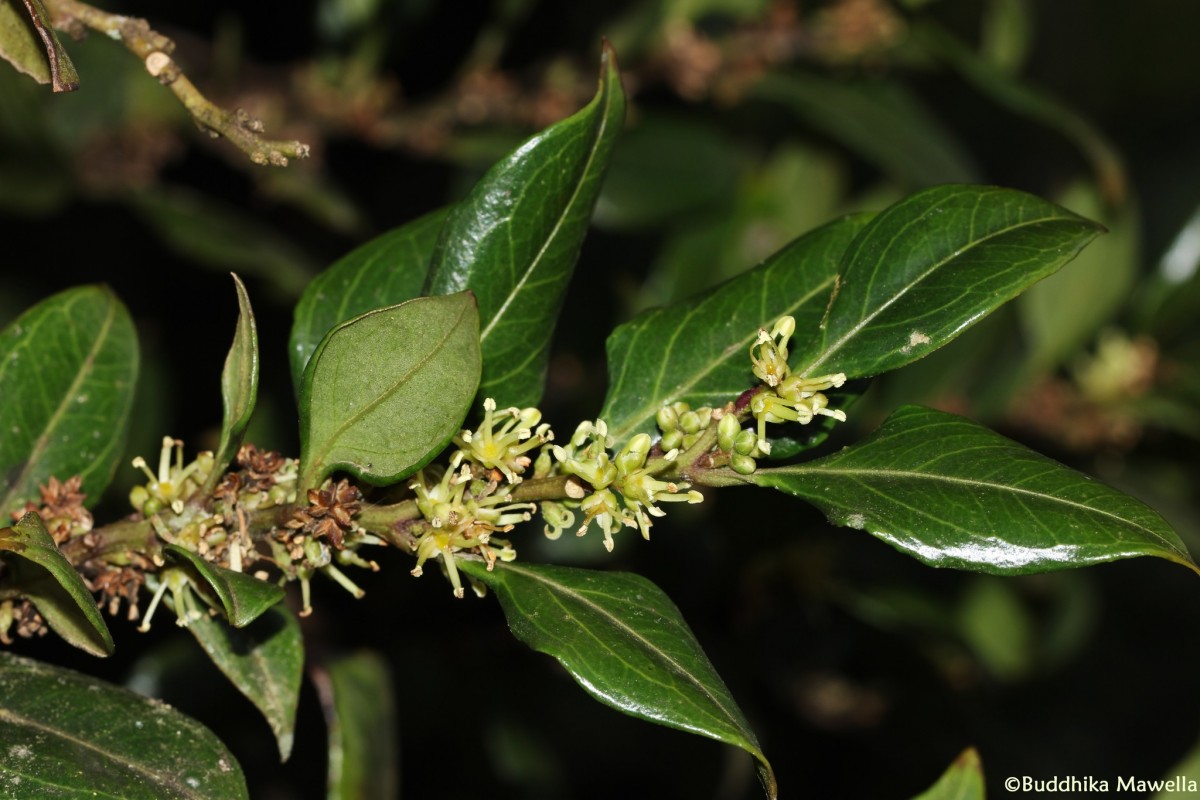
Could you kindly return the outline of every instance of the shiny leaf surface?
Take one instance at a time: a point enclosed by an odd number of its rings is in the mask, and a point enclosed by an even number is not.
[[[531,564],[497,563],[490,573],[482,562],[462,560],[459,567],[496,593],[514,635],[535,650],[556,657],[587,693],[601,702],[632,716],[721,741],[745,750],[758,760],[760,777],[769,798],[777,794],[774,774],[743,714],[674,604],[658,587],[640,575]]]
[[[294,727],[304,660],[304,649],[298,622],[293,614],[281,605],[275,605],[247,627],[236,628],[206,614],[190,621],[187,627],[215,664],[242,694],[246,696],[265,717],[276,738],[282,761],[286,761],[290,754],[294,739]]]
[[[132,322],[124,306],[106,287],[88,286],[70,289],[50,297],[23,314],[0,333],[0,383],[6,398],[20,398],[20,402],[0,402],[0,519],[9,519],[9,514],[40,498],[38,487],[54,475],[61,480],[80,474],[90,503],[94,503],[107,485],[122,453],[138,364],[137,340]]]
[[[791,360],[793,371],[807,375],[843,372],[850,378],[874,376],[913,362],[957,337],[962,331],[1039,280],[1059,269],[1101,231],[1099,226],[1057,206],[1025,193],[993,187],[941,186],[917,193],[880,212],[849,248],[839,269],[840,284],[828,311],[821,348],[805,352],[798,344]]]
[[[229,623],[236,628],[243,628],[284,598],[285,590],[278,585],[257,579],[250,575],[219,566],[180,546],[167,544],[162,550],[175,561],[183,564],[192,576],[194,586],[203,593],[212,597],[223,610]]]
[[[100,797],[128,800],[238,800],[249,797],[239,763],[210,730],[167,705],[79,673],[0,652],[0,753],[0,790],[5,797],[44,800],[78,800]]]
[[[114,642],[92,595],[76,570],[60,551],[37,514],[29,511],[12,527],[0,529],[0,554],[7,569],[0,584],[0,589],[13,591],[32,602],[52,630],[69,643],[93,655],[106,656],[114,652]]]
[[[475,395],[481,373],[477,308],[470,292],[455,295],[419,298],[393,307],[369,312],[331,330],[308,363],[301,391],[301,489],[313,487],[335,469],[344,469],[370,483],[387,484],[413,473],[437,455],[458,429]]]
[[[837,453],[797,465],[757,471],[746,480],[804,498],[823,510],[832,523],[864,530],[929,565],[998,574],[1027,574],[1082,566],[1141,556],[1157,556],[1199,571],[1176,533],[1157,513],[1139,501],[1041,455],[962,417],[918,406],[905,406],[895,412],[874,435]]]
[[[860,215],[834,222],[800,237],[759,266],[691,300],[647,312],[618,327],[608,338],[609,391],[601,414],[618,446],[638,432],[655,433],[655,414],[665,402],[684,401],[694,405],[721,406],[756,384],[748,352],[761,326],[769,329],[780,316],[790,313],[796,320],[798,342],[807,336],[815,336],[833,290],[839,259],[871,217]]]
[[[606,46],[602,56],[599,91],[583,110],[532,137],[496,165],[454,209],[444,227],[431,263],[427,294],[436,295],[472,290],[479,302],[483,362],[482,395],[493,397],[500,407],[535,405],[541,397],[550,343],[567,284],[570,280],[612,149],[624,119],[625,99],[612,50]]]
[[[322,339],[335,326],[369,311],[402,303],[420,295],[427,275],[430,258],[448,210],[444,209],[428,214],[381,235],[350,252],[311,281],[296,306],[289,344],[289,356],[294,384],[299,389],[306,364]]]

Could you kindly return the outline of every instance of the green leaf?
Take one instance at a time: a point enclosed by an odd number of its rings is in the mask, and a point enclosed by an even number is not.
[[[982,767],[978,753],[974,748],[968,748],[961,753],[934,785],[912,800],[985,800],[986,795]]]
[[[395,733],[395,711],[391,677],[385,661],[376,654],[364,651],[335,661],[325,670],[316,671],[313,675],[324,710],[329,737],[329,759],[327,794],[328,800],[388,800],[397,796],[399,780],[397,766],[398,744]]]
[[[758,760],[760,777],[769,798],[777,796],[775,776],[748,723],[675,605],[657,586],[639,575],[543,565],[497,563],[491,572],[481,561],[463,559],[458,562],[461,569],[496,592],[513,634],[532,648],[557,658],[586,692],[599,701],[632,716],[721,741],[743,749]]]
[[[853,378],[881,374],[922,358],[1037,281],[1059,269],[1102,230],[1098,225],[1029,194],[994,187],[942,186],[916,193],[881,212],[847,250],[840,269],[840,287],[828,309],[821,348],[804,352],[798,343],[791,359],[792,371],[806,375],[842,372]]]
[[[894,179],[911,188],[919,188],[944,183],[966,183],[976,179],[977,171],[967,151],[923,105],[916,96],[892,77],[882,80],[844,81],[796,71],[771,73],[751,88],[751,96],[770,100],[789,108],[810,125],[849,147]]]
[[[340,259],[310,282],[296,306],[289,344],[289,355],[294,383],[299,391],[306,363],[326,333],[335,326],[366,312],[404,302],[420,295],[427,276],[429,261],[449,209],[440,209],[398,227],[362,245]]]
[[[91,503],[99,499],[123,453],[125,431],[132,402],[138,362],[136,334],[126,308],[105,286],[87,286],[67,290],[38,303],[0,333],[0,391],[11,401],[0,403],[0,519],[39,498],[38,486],[54,476],[64,480],[78,473]]]
[[[7,568],[2,589],[13,590],[33,603],[51,628],[69,643],[95,656],[110,656],[114,650],[114,642],[92,595],[73,566],[60,551],[37,514],[29,511],[12,527],[0,529],[0,557]]]
[[[1093,339],[1098,329],[1110,321],[1128,300],[1139,272],[1140,235],[1137,208],[1132,202],[1116,212],[1108,212],[1094,187],[1084,184],[1074,184],[1058,197],[1060,203],[1078,212],[1103,221],[1109,233],[1091,244],[1069,265],[1031,288],[1017,301],[1023,328],[1029,340],[1029,359],[1036,370],[1053,369],[1074,355]]]
[[[298,622],[293,614],[281,605],[275,605],[247,627],[233,628],[222,620],[205,614],[190,620],[187,626],[216,666],[226,675],[236,688],[254,704],[266,719],[276,738],[282,761],[287,761],[293,745],[295,720],[304,663],[304,649]]]
[[[478,313],[473,296],[468,292],[447,296],[418,298],[389,308],[369,312],[331,330],[309,360],[301,390],[301,491],[316,485],[335,469],[343,469],[372,484],[390,484],[416,471],[436,456],[459,428],[477,391],[480,372]]]
[[[70,58],[53,29],[47,12],[41,0],[24,0],[25,9],[24,13],[16,7],[18,0],[0,0],[0,57],[10,62],[17,70],[30,76],[40,83],[51,83],[54,92],[69,92],[79,87],[79,76]]]
[[[612,50],[606,45],[602,56],[599,89],[591,103],[575,115],[534,136],[494,166],[465,199],[455,207],[445,225],[433,257],[426,294],[441,295],[470,289],[478,297],[484,372],[480,391],[501,406],[530,406],[539,402],[543,387],[551,337],[615,140],[624,120],[625,99]]]
[[[285,590],[278,585],[261,580],[249,575],[219,566],[180,546],[168,544],[163,547],[164,552],[187,567],[193,578],[193,585],[204,594],[213,595],[222,607],[230,624],[236,628],[244,628],[285,597]]]
[[[618,447],[638,432],[655,433],[655,413],[665,402],[684,401],[694,405],[720,406],[756,384],[748,354],[760,327],[770,328],[777,318],[788,313],[796,319],[799,340],[808,332],[816,332],[834,286],[837,264],[846,249],[871,218],[860,214],[828,224],[797,239],[757,267],[689,301],[647,312],[615,329],[607,341],[609,391],[601,413]]]
[[[257,332],[254,314],[245,288],[241,280],[233,274],[239,305],[239,315],[233,343],[227,355],[222,374],[223,421],[221,435],[212,470],[205,487],[206,492],[212,490],[237,452],[254,410],[257,398],[259,365]]]
[[[119,798],[126,800],[237,800],[248,797],[244,776],[235,758],[209,729],[165,704],[69,670],[0,652],[0,753],[0,785],[6,797],[50,799]]]
[[[895,412],[874,435],[837,453],[804,464],[756,471],[747,481],[802,497],[822,509],[833,523],[866,531],[931,566],[957,568],[1000,575],[1038,573],[1141,556],[1158,556],[1200,572],[1176,534],[1158,513],[1136,500],[957,415],[916,406],[905,406]]]

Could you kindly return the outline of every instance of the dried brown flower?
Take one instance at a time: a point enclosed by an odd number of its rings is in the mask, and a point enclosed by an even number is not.
[[[310,489],[307,494],[308,505],[294,513],[292,518],[286,523],[286,527],[310,535],[314,538],[328,540],[335,549],[342,549],[345,535],[353,529],[353,517],[361,508],[362,494],[357,488],[344,479],[324,490]]]

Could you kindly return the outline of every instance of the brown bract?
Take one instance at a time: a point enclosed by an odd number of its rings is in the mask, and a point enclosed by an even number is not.
[[[345,535],[353,529],[353,517],[361,508],[362,494],[357,488],[344,479],[325,489],[310,489],[307,494],[308,506],[297,511],[286,524],[288,528],[306,533],[317,539],[326,539],[336,549],[342,549]]]

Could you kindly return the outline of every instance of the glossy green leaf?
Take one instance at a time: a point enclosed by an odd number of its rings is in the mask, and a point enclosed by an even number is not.
[[[986,800],[985,788],[983,771],[978,752],[973,748],[968,748],[960,754],[934,785],[912,800]]]
[[[252,622],[285,597],[285,590],[278,585],[211,563],[195,553],[180,546],[168,544],[163,547],[163,551],[177,562],[186,566],[193,578],[193,584],[203,593],[214,597],[225,613],[226,618],[233,627],[241,629]]]
[[[239,305],[239,315],[233,343],[227,355],[222,374],[221,385],[224,410],[221,435],[206,490],[212,490],[237,452],[254,410],[257,398],[259,364],[257,331],[254,314],[243,282],[234,274],[234,279]]]
[[[109,482],[122,453],[138,364],[137,340],[132,321],[122,303],[104,286],[86,286],[63,291],[34,306],[0,333],[0,383],[6,402],[0,403],[0,520],[40,497],[38,487],[53,476],[63,480],[77,474],[83,477],[83,490],[94,504]]]
[[[372,484],[388,484],[413,473],[437,455],[459,428],[477,391],[480,373],[478,313],[473,296],[466,292],[453,295],[418,298],[393,307],[369,312],[331,330],[314,353],[306,369],[300,397],[302,470],[300,478],[301,489],[314,486],[335,469],[345,470]]]
[[[37,514],[29,511],[12,527],[0,529],[0,555],[6,568],[0,590],[13,591],[32,602],[52,629],[67,642],[93,655],[104,656],[112,654],[114,645],[111,635],[91,593],[76,570],[60,551]]]
[[[931,566],[957,568],[995,574],[1027,574],[1088,565],[1141,556],[1158,556],[1200,572],[1177,535],[1161,516],[1139,501],[959,416],[917,406],[906,406],[896,411],[874,435],[837,453],[798,465],[759,470],[746,480],[804,498],[823,510],[834,524],[865,530]]]
[[[326,668],[313,674],[325,715],[329,738],[329,765],[327,777],[327,797],[331,800],[389,800],[398,796],[399,785],[395,709],[391,678],[385,661],[374,653],[364,651],[335,661]]]
[[[1109,232],[1091,244],[1067,266],[1029,289],[1018,301],[1023,329],[1029,342],[1029,359],[1036,370],[1054,369],[1090,343],[1101,326],[1111,321],[1129,299],[1139,272],[1140,237],[1138,211],[1132,202],[1116,212],[1107,211],[1094,186],[1075,184],[1059,195],[1058,201],[1074,211],[1103,222]]]
[[[944,183],[964,183],[976,180],[977,172],[968,153],[910,91],[893,79],[847,81],[796,71],[771,73],[750,89],[751,96],[770,100],[790,109],[810,125],[849,147],[890,176],[913,189]]]
[[[5,797],[44,800],[81,800],[100,797],[127,800],[238,800],[249,796],[238,762],[215,735],[204,726],[167,705],[79,673],[0,651],[0,753],[0,791]]]
[[[817,350],[804,350],[798,342],[791,358],[792,371],[807,375],[842,372],[851,378],[881,374],[916,360],[955,338],[966,328],[1072,259],[1101,230],[1099,226],[1055,205],[1025,193],[996,187],[942,186],[919,192],[882,211],[849,247],[839,270],[840,284],[826,316],[823,341]]]
[[[427,275],[430,258],[448,210],[443,208],[400,226],[362,245],[340,259],[310,282],[296,306],[289,344],[289,355],[294,383],[298,390],[309,358],[329,330],[339,324],[369,311],[401,303],[420,295]]]
[[[846,249],[871,218],[860,214],[828,224],[797,239],[761,265],[689,301],[647,312],[617,328],[607,340],[609,391],[601,414],[618,446],[638,432],[655,432],[655,414],[665,402],[683,401],[698,405],[722,406],[756,384],[748,354],[760,327],[769,328],[781,315],[790,314],[797,320],[797,339],[802,341],[806,331],[819,336],[818,326],[828,306],[838,264]]]
[[[480,393],[494,398],[500,407],[535,405],[541,397],[553,329],[583,240],[606,166],[624,119],[625,99],[612,50],[606,46],[602,57],[599,91],[583,110],[531,138],[495,166],[454,209],[444,227],[431,262],[427,295],[442,295],[470,289],[478,297],[484,370]]]
[[[0,57],[10,62],[15,68],[42,83],[51,83],[54,92],[67,92],[77,90],[80,76],[54,30],[48,13],[41,0],[23,0],[24,9],[19,8],[19,0],[0,1]]]
[[[294,728],[304,661],[304,648],[298,621],[292,613],[281,605],[275,605],[252,623],[242,628],[234,628],[217,618],[204,614],[190,621],[187,627],[214,663],[242,694],[246,696],[265,717],[276,738],[282,761],[286,761],[290,754],[294,739]]]
[[[777,796],[775,776],[748,723],[675,605],[656,585],[636,574],[519,563],[497,564],[490,573],[481,561],[460,560],[461,569],[496,592],[513,634],[532,648],[557,658],[586,692],[603,703],[632,716],[721,741],[743,749],[758,760],[760,777],[769,798]]]

